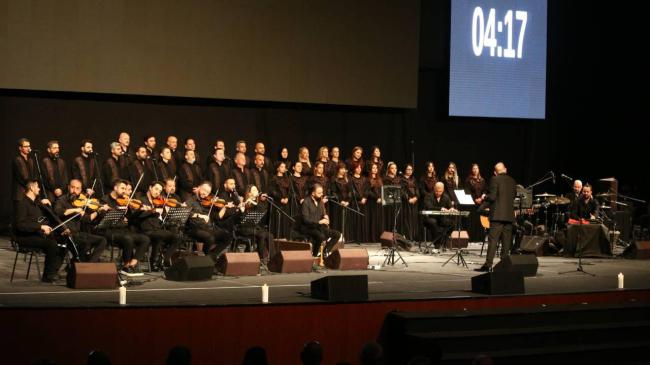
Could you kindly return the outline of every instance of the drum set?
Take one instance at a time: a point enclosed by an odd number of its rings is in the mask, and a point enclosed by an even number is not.
[[[534,217],[535,225],[537,231],[542,231],[542,233],[551,233],[555,234],[557,231],[565,226],[568,219],[568,215],[570,199],[563,196],[559,196],[545,192],[541,194],[536,194],[533,208],[536,213]]]

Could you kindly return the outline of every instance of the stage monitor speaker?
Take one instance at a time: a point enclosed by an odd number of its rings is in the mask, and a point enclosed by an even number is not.
[[[509,255],[502,259],[498,264],[494,266],[494,272],[520,272],[527,277],[536,276],[538,267],[538,261],[536,255]]]
[[[275,239],[273,242],[273,247],[272,252],[277,253],[283,251],[300,251],[302,250],[311,252],[311,243],[298,241]]]
[[[327,276],[311,282],[311,298],[334,301],[364,301],[368,300],[368,275],[342,275],[340,276]]]
[[[452,231],[450,235],[450,240],[448,240],[448,243],[447,248],[466,248],[468,247],[469,237],[468,232],[463,230],[464,231]]]
[[[623,253],[623,257],[633,259],[647,260],[650,259],[650,241],[635,241],[626,248]]]
[[[536,236],[524,235],[521,241],[520,250],[521,251],[529,253],[533,253],[537,256],[545,256],[545,253],[549,251],[548,242],[548,238],[541,236]]]
[[[495,271],[472,277],[471,281],[472,285],[472,292],[491,295],[512,294],[524,294],[525,292],[523,275],[520,271],[506,272],[502,271],[498,272]]]
[[[250,252],[238,253],[232,252],[234,253],[224,253],[217,261],[216,267],[217,271],[225,276],[254,276],[260,273],[260,260],[257,252]]]
[[[115,263],[84,263],[76,262],[72,264],[71,269],[68,273],[67,278],[67,284],[70,288],[81,289],[113,289],[117,287],[118,281],[117,269]]]
[[[311,272],[314,261],[311,251],[300,250],[298,251],[281,251],[274,256],[269,262],[268,267],[271,272],[284,273],[304,273]]]
[[[165,278],[169,280],[180,281],[192,281],[209,280],[212,276],[214,272],[214,261],[208,256],[197,256],[189,255],[187,256],[182,256],[173,263],[171,267],[165,270]]]
[[[406,237],[396,232],[395,237],[395,243],[399,246],[407,250],[411,250],[410,249],[414,244],[414,243],[405,238]],[[384,231],[380,236],[381,247],[393,247],[393,233],[389,231]]]
[[[369,263],[369,258],[367,250],[362,248],[355,248],[353,249],[350,248],[346,249],[338,249],[325,258],[325,264],[329,269],[348,270],[366,270]]]

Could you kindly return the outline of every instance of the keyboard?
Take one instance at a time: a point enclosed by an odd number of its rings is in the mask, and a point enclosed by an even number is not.
[[[431,216],[460,216],[465,217],[469,216],[470,212],[468,211],[449,211],[429,210],[423,210],[419,212],[420,215]]]

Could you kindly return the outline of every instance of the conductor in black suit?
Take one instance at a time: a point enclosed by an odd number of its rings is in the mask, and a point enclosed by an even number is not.
[[[489,213],[490,225],[488,247],[487,255],[485,264],[475,271],[486,272],[491,271],[498,243],[501,239],[502,244],[501,255],[502,259],[509,255],[512,241],[513,223],[515,221],[514,206],[514,200],[516,196],[516,183],[514,179],[507,174],[507,169],[503,163],[501,161],[495,165],[494,170],[495,176],[491,179],[489,187],[489,192],[485,199],[489,206]]]

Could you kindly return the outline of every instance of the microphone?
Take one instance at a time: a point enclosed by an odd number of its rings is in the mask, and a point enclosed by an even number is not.
[[[570,177],[564,174],[561,174],[561,177],[569,180],[573,181],[573,178]]]
[[[403,172],[402,171],[398,171],[398,175],[402,176],[403,174]]]

